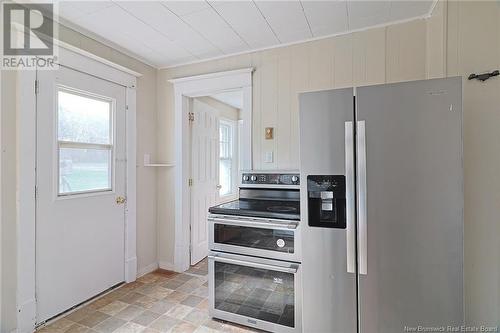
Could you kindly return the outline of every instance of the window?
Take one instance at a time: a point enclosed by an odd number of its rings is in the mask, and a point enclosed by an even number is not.
[[[235,126],[234,122],[223,120],[221,119],[219,129],[219,141],[220,145],[219,164],[219,183],[221,187],[219,191],[219,196],[225,196],[233,194],[235,186],[236,168],[235,152],[234,151],[237,145],[234,143],[236,137],[235,132]]]
[[[58,195],[64,195],[112,190],[113,150],[113,101],[60,87],[57,92],[57,112],[58,166]]]

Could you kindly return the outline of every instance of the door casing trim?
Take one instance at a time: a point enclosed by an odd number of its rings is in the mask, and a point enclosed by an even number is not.
[[[166,81],[174,86],[174,117],[175,139],[175,211],[174,224],[175,228],[174,265],[174,271],[181,272],[187,270],[190,265],[190,201],[188,181],[190,174],[190,135],[188,118],[189,106],[189,98],[205,96],[215,92],[240,88],[243,92],[243,107],[242,112],[244,125],[242,130],[240,147],[249,147],[242,156],[241,170],[252,170],[252,75],[254,67],[235,70],[173,79]]]
[[[18,72],[17,83],[17,112],[18,116],[17,127],[17,150],[18,158],[17,169],[17,228],[16,232],[17,246],[17,295],[16,299],[17,315],[17,333],[33,332],[37,323],[36,290],[36,201],[35,197],[36,175],[36,96],[34,92],[34,83],[36,79],[36,71],[26,70]],[[59,47],[59,64],[118,84],[126,88],[126,190],[127,202],[125,210],[125,269],[124,274],[125,282],[135,281],[137,274],[136,239],[136,90],[137,77],[129,72],[120,70],[120,65],[111,66],[109,61],[95,56],[89,56],[89,53],[64,43],[57,43]]]

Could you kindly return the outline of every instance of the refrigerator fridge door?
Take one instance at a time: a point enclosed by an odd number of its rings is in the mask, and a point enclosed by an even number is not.
[[[354,233],[354,210],[353,101],[353,88],[314,92],[300,94],[300,143],[301,199],[302,254],[303,270],[303,332],[314,333],[347,333],[356,332],[356,289]],[[309,209],[315,210],[314,214],[309,214]]]
[[[416,326],[437,327],[463,324],[463,195],[461,78],[449,78],[357,88],[357,172],[359,267],[359,289],[360,333],[404,332]]]

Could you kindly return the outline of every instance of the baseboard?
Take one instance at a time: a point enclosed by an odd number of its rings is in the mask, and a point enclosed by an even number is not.
[[[139,269],[137,273],[137,277],[140,277],[156,270],[159,268],[159,264],[156,262]]]
[[[21,333],[30,333],[34,331],[36,322],[36,303],[35,299],[31,299],[19,305],[18,309],[17,318],[17,327],[16,332]]]
[[[160,261],[159,264],[159,268],[170,271],[175,271],[175,265],[172,263],[164,261]]]
[[[131,258],[127,259],[125,263],[125,274],[126,274],[125,278],[125,282],[129,283],[135,281],[137,277],[138,273],[137,266],[137,260],[136,256]]]

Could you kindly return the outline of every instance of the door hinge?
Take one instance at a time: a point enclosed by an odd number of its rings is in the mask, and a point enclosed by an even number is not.
[[[194,113],[193,112],[189,112],[188,114],[188,118],[189,122],[193,122],[195,119]]]
[[[35,196],[35,199],[37,199],[39,195],[38,186],[35,186],[35,194],[34,192]]]
[[[188,181],[188,185],[191,187],[193,184],[193,179],[190,178]]]
[[[35,79],[34,84],[34,90],[36,96],[39,92],[39,80]]]

